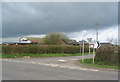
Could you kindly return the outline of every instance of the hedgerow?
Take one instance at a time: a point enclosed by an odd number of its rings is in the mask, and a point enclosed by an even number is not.
[[[66,53],[71,54],[80,53],[80,47],[79,46],[65,45],[3,45],[2,48],[2,54],[28,54],[32,53],[33,54],[40,54],[47,53],[45,54],[54,53]],[[85,53],[88,52],[88,48],[86,46],[85,49]]]
[[[106,65],[110,65],[114,64],[118,65],[119,61],[118,63],[118,55],[119,57],[118,50],[118,46],[107,46],[109,47],[105,46],[101,46],[97,51],[96,53],[95,60],[96,63],[102,62],[102,64]]]

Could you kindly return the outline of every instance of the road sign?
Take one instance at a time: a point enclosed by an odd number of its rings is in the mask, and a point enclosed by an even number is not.
[[[93,38],[87,38],[87,41],[90,42],[91,42]]]
[[[97,49],[102,45],[98,42],[100,41],[93,41],[89,42],[90,49],[91,48],[97,48]]]
[[[101,42],[97,41],[97,45],[98,43],[97,48],[98,48],[102,45],[99,43]]]
[[[91,48],[94,48],[94,44],[89,44],[90,49]]]

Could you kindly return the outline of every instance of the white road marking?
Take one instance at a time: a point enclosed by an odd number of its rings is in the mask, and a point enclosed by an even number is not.
[[[51,66],[55,67],[59,67],[58,66],[57,64],[51,64]]]
[[[71,69],[77,69],[74,67],[68,67]]]
[[[59,66],[57,67],[64,68],[68,68],[65,66]]]
[[[83,70],[87,70],[89,69],[81,68],[79,69]]]
[[[21,63],[26,63],[30,64],[28,63],[33,64],[39,64],[45,66],[58,67],[63,68],[74,69],[83,70],[96,71],[100,71],[96,69],[89,69],[77,67],[75,67],[64,65],[55,64],[49,63],[50,64],[44,63],[32,62],[28,62],[24,61],[12,60],[6,59],[2,61],[12,62]]]
[[[100,70],[92,69],[90,70],[93,71],[98,71]]]
[[[66,60],[57,60],[60,62],[66,62]]]
[[[46,66],[50,66],[50,64],[43,64]]]

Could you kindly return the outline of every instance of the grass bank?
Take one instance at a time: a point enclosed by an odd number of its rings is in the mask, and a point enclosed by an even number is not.
[[[92,61],[92,57],[91,59],[84,59],[84,62],[82,63],[82,61],[79,62],[82,64],[90,66],[103,68],[115,69],[119,69],[120,67],[117,66],[119,65],[104,65],[103,62],[95,62],[93,65]]]
[[[38,57],[36,58],[41,57],[56,57],[69,56],[78,56],[82,55],[82,53],[70,54],[61,53],[57,53],[55,54],[17,54],[13,55],[7,54],[0,55],[0,58],[17,58],[26,56],[33,57]],[[86,56],[88,53],[85,53]]]

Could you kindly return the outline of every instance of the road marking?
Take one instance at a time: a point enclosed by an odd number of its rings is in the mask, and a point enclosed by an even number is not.
[[[60,62],[66,62],[66,60],[57,60]]]
[[[68,67],[71,69],[77,69],[74,67]]]
[[[57,64],[51,64],[51,66],[55,67],[59,67],[58,66]]]
[[[90,70],[93,71],[98,71],[100,70],[92,69]]]
[[[44,65],[46,64],[40,63],[38,64],[43,65]]]
[[[57,67],[64,68],[68,68],[65,66],[59,66]]]
[[[58,67],[63,68],[74,69],[83,70],[96,71],[100,71],[96,69],[89,69],[77,67],[70,66],[64,65],[55,64],[49,63],[50,64],[45,63],[33,62],[34,61],[30,62],[23,61],[13,60],[6,59],[2,61],[12,62],[21,63],[36,64],[37,64],[45,66]]]
[[[46,66],[50,66],[50,64],[43,64]]]
[[[79,69],[84,70],[88,70],[90,69],[80,68]]]

